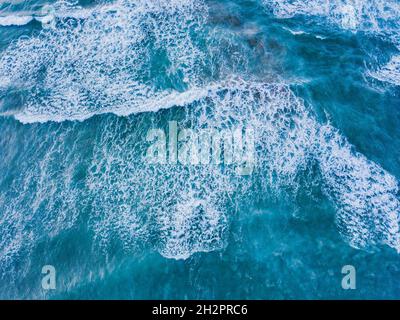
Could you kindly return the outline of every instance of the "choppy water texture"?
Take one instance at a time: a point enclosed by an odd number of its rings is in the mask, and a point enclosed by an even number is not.
[[[208,1],[204,0],[31,1],[2,0],[0,6],[0,298],[36,298],[231,299],[400,298],[400,2],[371,0],[296,0]],[[255,128],[255,163],[252,175],[238,175],[235,166],[210,165],[152,164],[144,159],[149,144],[145,139],[149,129],[160,128],[168,132],[169,121],[177,121],[179,128],[204,129]],[[42,266],[50,264],[57,269],[57,289],[48,291],[41,289]],[[341,268],[349,263],[357,269],[357,290],[343,290]]]

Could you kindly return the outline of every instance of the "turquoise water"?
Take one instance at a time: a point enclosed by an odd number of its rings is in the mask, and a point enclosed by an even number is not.
[[[283,0],[215,1],[187,0],[174,1],[130,0],[108,1],[29,1],[7,0],[0,2],[0,298],[47,299],[379,299],[400,299],[400,88],[400,1]],[[168,131],[169,121],[176,121],[180,129],[254,127],[255,163],[251,175],[238,175],[233,165],[152,164],[144,160],[149,144],[145,137],[152,128]],[[357,289],[342,290],[342,266],[352,265],[356,268]],[[56,290],[43,290],[41,269],[48,264],[56,269]]]

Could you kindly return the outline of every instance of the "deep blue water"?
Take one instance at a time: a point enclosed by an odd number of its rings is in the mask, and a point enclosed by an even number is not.
[[[400,1],[290,0],[208,1],[204,0],[34,1],[3,0],[0,7],[0,298],[47,299],[338,299],[400,299]],[[254,128],[255,162],[251,175],[238,175],[234,166],[219,164],[150,164],[145,157],[149,144],[145,137],[152,128],[168,132],[170,121],[176,121],[179,129],[205,129]],[[358,288],[345,291],[341,285],[344,265],[354,265]],[[56,290],[43,290],[41,270],[47,264],[56,269]]]

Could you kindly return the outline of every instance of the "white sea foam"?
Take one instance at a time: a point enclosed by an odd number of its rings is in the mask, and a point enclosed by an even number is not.
[[[0,16],[0,26],[20,26],[25,25],[32,21],[35,18],[32,16],[23,16],[15,15],[12,15],[8,16]]]
[[[375,71],[369,72],[369,75],[376,79],[381,81],[390,83],[394,85],[400,85],[400,55],[394,55],[387,64]]]
[[[307,34],[306,32],[301,30],[297,31],[291,29],[287,27],[283,27],[283,29],[289,32],[294,35],[300,35]]]
[[[400,3],[396,0],[383,1],[377,0],[310,0],[306,1],[294,0],[263,0],[263,3],[277,16],[281,18],[290,18],[298,15],[311,16],[322,18],[324,22],[326,22],[354,32],[361,31],[380,36],[385,40],[389,40],[400,48]],[[378,80],[391,83],[395,85],[399,85],[399,61],[398,56],[394,56],[390,62],[379,70],[372,72],[368,72],[368,74]]]
[[[354,148],[333,128],[329,125],[320,127],[320,144],[319,161],[321,170],[324,177],[326,192],[335,201],[337,208],[337,220],[340,231],[354,247],[361,248],[383,243],[395,249],[400,253],[400,203],[397,195],[399,190],[398,182],[396,178],[361,154],[353,150]]]
[[[168,94],[171,90],[162,91],[156,87],[161,75],[165,75],[175,82],[180,82],[182,86],[195,86],[201,83],[197,73],[202,62],[202,53],[193,42],[191,35],[203,22],[207,14],[206,8],[201,1],[188,0],[183,2],[143,1],[133,2],[122,0],[117,2],[111,7],[98,6],[89,10],[77,9],[73,6],[59,4],[53,14],[57,19],[52,27],[44,29],[38,36],[21,39],[7,48],[0,58],[0,73],[3,77],[2,86],[13,84],[29,90],[29,96],[23,109],[17,118],[27,122],[38,121],[75,119],[81,120],[98,113],[119,111],[144,105],[153,99],[160,99]],[[156,56],[159,61],[166,60],[162,72],[150,72],[152,59]],[[75,22],[70,22],[73,15]]]
[[[27,190],[16,194],[9,192],[2,198],[10,201],[0,203],[7,213],[0,221],[2,228],[10,231],[0,244],[1,261],[5,261],[27,249],[26,242],[34,243],[44,235],[56,235],[75,224],[80,210],[77,205],[90,208],[89,226],[94,231],[96,242],[105,249],[119,241],[126,250],[137,250],[142,246],[149,246],[167,258],[185,259],[198,252],[207,252],[223,249],[226,245],[230,220],[237,207],[249,201],[248,190],[252,188],[251,198],[259,198],[289,186],[295,193],[299,185],[298,178],[314,160],[318,163],[322,174],[324,191],[337,207],[337,220],[340,231],[350,244],[359,248],[384,244],[399,250],[399,214],[398,183],[394,177],[359,153],[330,125],[321,125],[286,85],[281,83],[262,83],[233,78],[213,85],[195,94],[180,95],[174,102],[187,107],[178,109],[184,117],[180,124],[183,128],[225,128],[250,125],[255,128],[256,160],[253,176],[238,177],[234,168],[214,166],[151,165],[143,159],[147,145],[144,140],[146,125],[165,122],[159,113],[147,113],[145,123],[137,117],[104,117],[93,145],[93,153],[84,185],[75,183],[74,177],[82,161],[79,140],[74,127],[84,124],[76,123],[71,127],[58,126],[60,131],[48,136],[46,141],[27,141],[22,154],[43,160],[37,163],[22,161],[22,173],[13,183],[13,190]],[[14,161],[16,154],[9,153],[3,160],[3,167]],[[18,134],[16,130],[6,136],[17,144]],[[20,229],[21,235],[15,234]]]
[[[11,165],[18,158],[18,172],[10,182],[9,189],[3,190],[0,195],[0,205],[2,214],[0,216],[0,226],[2,233],[0,240],[0,278],[6,278],[15,277],[15,281],[19,281],[17,277],[23,277],[29,269],[31,250],[42,238],[55,236],[74,225],[79,213],[78,206],[83,204],[79,200],[78,186],[71,180],[80,158],[76,145],[72,144],[68,151],[62,150],[67,140],[73,131],[73,126],[68,129],[60,128],[52,135],[47,135],[42,139],[36,139],[42,133],[40,128],[33,134],[26,135],[16,127],[11,125],[0,140],[0,146],[8,145],[7,152],[1,152],[2,161],[0,170],[5,173],[0,179],[2,183],[12,174]],[[15,269],[15,261],[18,261],[18,269]],[[18,146],[18,148],[8,148],[11,146]]]
[[[385,243],[399,251],[399,201],[397,197],[398,183],[393,176],[355,151],[347,141],[332,126],[319,124],[307,110],[303,102],[294,95],[285,84],[265,84],[234,79],[219,84],[219,88],[187,104],[197,106],[185,109],[185,120],[193,129],[206,127],[221,128],[234,125],[251,125],[258,129],[255,136],[257,151],[255,168],[251,179],[235,178],[235,170],[222,171],[218,166],[210,166],[148,165],[137,161],[131,150],[144,148],[137,133],[129,133],[135,118],[109,120],[109,125],[102,133],[88,183],[93,193],[96,216],[93,224],[100,241],[105,244],[117,236],[128,247],[146,237],[147,233],[158,234],[157,250],[166,258],[185,259],[197,252],[207,252],[224,248],[226,244],[226,231],[229,227],[229,220],[236,207],[246,199],[246,190],[255,184],[259,188],[256,193],[252,192],[253,197],[277,191],[288,185],[295,193],[299,186],[298,177],[312,161],[317,161],[324,179],[322,183],[324,191],[337,207],[337,219],[339,230],[352,246],[363,248]]]
[[[93,229],[98,244],[105,249],[119,241],[129,251],[144,245],[150,246],[168,258],[185,259],[197,252],[220,250],[226,246],[229,221],[239,205],[247,201],[250,186],[259,188],[252,196],[259,198],[287,186],[296,193],[299,176],[314,160],[320,165],[325,192],[337,207],[339,229],[354,247],[365,247],[384,243],[399,251],[399,206],[397,181],[394,177],[359,153],[331,126],[320,124],[301,100],[284,84],[277,82],[265,83],[232,77],[220,82],[202,83],[198,74],[203,54],[189,35],[191,31],[202,31],[199,27],[206,15],[205,7],[194,2],[138,2],[134,4],[120,0],[115,10],[93,10],[85,20],[69,26],[59,19],[63,27],[52,26],[36,37],[22,39],[10,47],[1,57],[0,69],[10,83],[22,84],[31,92],[26,106],[14,116],[23,122],[83,120],[95,114],[110,112],[120,115],[153,111],[144,123],[138,123],[138,117],[103,117],[94,142],[89,172],[83,186],[77,187],[73,177],[82,159],[73,128],[62,125],[44,141],[25,143],[25,154],[34,149],[40,162],[33,164],[25,157],[19,178],[14,180],[12,190],[23,190],[16,195],[10,190],[3,199],[13,199],[9,203],[1,202],[5,213],[0,224],[9,234],[0,243],[1,261],[10,260],[10,256],[20,253],[27,241],[35,242],[44,234],[54,235],[75,224],[79,213],[77,206],[90,202],[89,227]],[[250,126],[257,128],[255,135],[257,153],[254,174],[250,177],[237,177],[235,169],[210,166],[150,165],[142,157],[147,145],[144,140],[146,124],[163,122],[157,110],[183,106],[175,111],[184,113],[183,127],[220,129],[239,126]],[[187,90],[157,90],[152,77],[147,80],[140,77],[148,72],[147,60],[154,54],[154,48],[168,60],[171,79],[181,76]],[[21,145],[16,131],[7,133],[8,144]],[[16,155],[11,152],[4,156],[3,167],[11,163]],[[41,68],[47,68],[44,80],[40,76]],[[37,233],[32,234],[31,224],[38,225]]]
[[[200,1],[189,0],[164,3],[163,1],[138,1],[133,4],[128,1],[118,1],[111,6],[98,6],[82,12],[74,6],[56,6],[57,10],[51,12],[56,18],[57,24],[28,39],[24,38],[9,47],[0,59],[0,71],[2,88],[12,84],[28,92],[28,97],[14,117],[24,123],[73,120],[82,121],[97,114],[112,113],[119,115],[126,115],[182,105],[181,101],[189,102],[207,94],[209,90],[214,90],[204,76],[204,69],[211,67],[205,62],[213,59],[212,73],[219,73],[223,70],[231,70],[232,65],[245,67],[248,54],[243,47],[237,48],[234,56],[229,54],[225,55],[215,48],[213,41],[230,45],[226,32],[218,32],[207,38],[207,46],[200,47],[193,38],[192,33],[202,34],[208,8]],[[166,82],[178,82],[180,89],[159,89],[159,81]],[[154,59],[165,62],[161,70],[152,72]],[[72,23],[68,18],[85,16],[83,20],[77,19]],[[250,37],[254,34],[245,33],[240,36]]]
[[[3,4],[9,4],[14,5],[19,4],[24,2],[26,0],[1,0],[0,3]]]
[[[124,105],[118,108],[114,107],[107,109],[85,113],[81,111],[74,114],[70,114],[66,115],[62,114],[38,114],[34,112],[29,112],[29,110],[15,111],[0,114],[4,116],[12,116],[24,124],[33,123],[42,123],[50,121],[55,122],[62,122],[67,120],[74,121],[74,120],[83,121],[95,115],[108,113],[112,113],[121,116],[127,116],[131,114],[135,114],[145,112],[155,112],[164,109],[188,105],[193,102],[202,98],[205,98],[211,92],[217,90],[218,86],[214,84],[203,87],[194,87],[182,92],[175,91],[165,92],[148,97],[146,100],[141,100],[140,97],[131,101],[128,105]]]
[[[18,11],[18,13],[12,13],[6,14],[4,11],[0,16],[0,26],[22,26],[27,24],[34,20],[46,25],[52,22],[56,19],[87,19],[98,12],[111,12],[118,10],[118,6],[111,4],[100,4],[96,6],[84,7],[75,5],[74,2],[59,1],[52,5],[44,5],[41,9],[32,11]]]
[[[309,33],[302,30],[293,30],[287,27],[283,27],[283,29],[291,33],[291,34],[296,36],[297,35],[309,35]],[[319,35],[315,35],[314,34],[315,38],[322,40],[324,40],[327,38],[324,36]]]
[[[239,200],[246,195],[246,190],[251,184],[251,179],[237,178],[235,168],[226,168],[222,171],[220,166],[212,165],[199,166],[161,165],[156,166],[143,162],[137,154],[143,154],[146,147],[140,132],[131,132],[135,118],[111,118],[101,135],[100,141],[95,148],[95,157],[87,184],[93,192],[95,213],[93,224],[98,240],[105,245],[115,238],[120,239],[126,247],[135,246],[149,233],[158,235],[157,250],[166,258],[185,259],[197,252],[207,252],[224,248],[227,242],[226,233],[229,226],[229,221]],[[279,183],[287,185],[294,184],[298,170],[307,163],[307,151],[312,143],[312,137],[307,135],[309,131],[307,113],[302,105],[284,84],[248,83],[239,79],[232,79],[213,86],[213,90],[207,90],[205,95],[199,95],[195,101],[192,96],[183,104],[189,107],[181,110],[186,113],[181,127],[188,126],[193,129],[206,127],[218,130],[238,125],[243,126],[250,124],[258,129],[256,134],[258,142],[263,149],[260,159],[260,178],[265,186]],[[152,114],[157,120],[158,114]]]
[[[394,0],[385,1],[375,0],[310,0],[306,1],[296,0],[263,0],[264,4],[277,16],[283,18],[288,18],[298,15],[317,16],[325,18],[329,22],[333,23],[343,28],[355,31],[359,30],[372,32],[397,33],[400,19],[400,5],[398,1]]]

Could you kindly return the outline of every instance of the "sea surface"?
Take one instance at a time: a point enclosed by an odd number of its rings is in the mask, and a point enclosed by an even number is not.
[[[400,299],[400,0],[359,0],[168,0],[62,1],[0,0],[0,299]],[[213,128],[218,131],[235,127],[254,129],[255,163],[251,174],[239,175],[233,165],[215,164],[148,163],[145,157],[149,147],[148,132],[154,129],[167,132],[174,121],[180,130]],[[356,271],[356,289],[342,289],[342,267],[350,264]],[[56,272],[56,289],[44,289],[42,267],[51,264]]]

